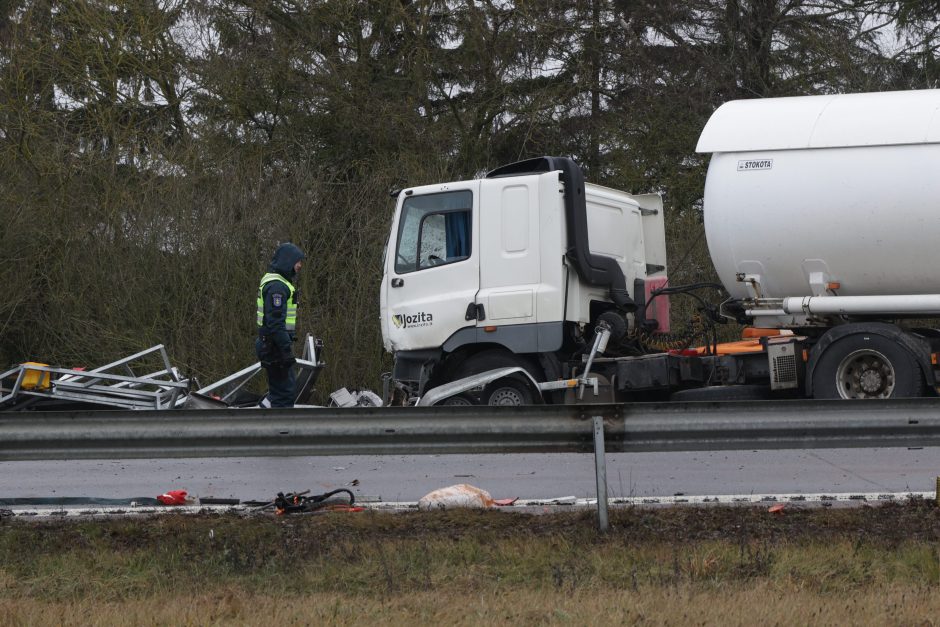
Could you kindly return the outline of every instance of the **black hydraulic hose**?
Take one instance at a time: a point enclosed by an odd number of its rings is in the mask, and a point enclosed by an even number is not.
[[[312,497],[308,497],[306,500],[313,503],[319,503],[339,493],[345,493],[349,495],[350,500],[349,505],[353,505],[355,502],[355,498],[353,494],[349,489],[341,488],[320,495],[316,495]]]
[[[685,344],[690,343],[696,337],[701,336],[706,344],[706,354],[715,354],[717,345],[717,332],[715,325],[717,318],[714,305],[712,305],[694,291],[705,289],[715,289],[720,290],[724,289],[721,284],[707,282],[686,285],[660,288],[651,292],[650,297],[643,303],[640,318],[645,320],[646,311],[650,304],[656,297],[664,295],[683,295],[690,296],[698,302],[700,310],[705,314],[702,319],[703,329],[685,337]],[[641,338],[641,342],[645,341]]]
[[[325,501],[337,494],[346,493],[349,497],[348,507],[355,504],[355,498],[353,494],[349,489],[341,488],[318,495],[308,497],[297,495],[278,493],[274,503],[275,509],[280,513],[311,512],[327,505]]]

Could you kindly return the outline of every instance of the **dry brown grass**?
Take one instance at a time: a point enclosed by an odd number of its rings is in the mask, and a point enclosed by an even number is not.
[[[103,602],[93,599],[47,602],[34,599],[0,600],[0,622],[5,625],[155,625],[364,624],[555,624],[578,625],[650,624],[768,625],[847,624],[863,625],[932,624],[940,612],[940,591],[936,587],[880,586],[838,594],[821,594],[794,584],[762,581],[704,588],[686,583],[675,587],[642,587],[636,590],[605,588],[563,593],[550,589],[505,589],[469,594],[458,589],[430,592],[411,591],[390,596],[361,594],[353,595],[319,593],[280,595],[249,594],[234,586],[196,594],[187,591],[119,602]]]
[[[940,613],[940,511],[930,502],[851,511],[797,510],[775,517],[762,508],[634,509],[612,511],[612,533],[598,535],[591,513],[527,516],[504,512],[332,515],[281,519],[222,517],[0,524],[0,625],[96,624],[349,624],[362,621],[396,624],[931,624]]]

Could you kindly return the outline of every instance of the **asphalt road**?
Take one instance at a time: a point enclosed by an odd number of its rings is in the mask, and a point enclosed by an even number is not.
[[[364,456],[143,460],[97,460],[0,462],[0,497],[90,497],[111,498],[153,496],[172,489],[185,489],[193,496],[267,499],[277,493],[309,489],[316,493],[347,486],[360,497],[377,497],[384,501],[414,501],[435,488],[466,482],[489,491],[496,498],[547,499],[566,496],[591,497],[595,495],[594,457],[590,454],[528,454],[506,455]],[[917,449],[865,449],[607,454],[608,491],[610,497],[741,494],[896,493],[933,490],[940,471],[940,448]]]

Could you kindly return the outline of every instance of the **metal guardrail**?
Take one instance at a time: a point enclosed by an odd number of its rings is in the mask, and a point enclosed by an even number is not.
[[[607,452],[646,452],[702,450],[940,446],[940,399],[904,399],[880,401],[789,401],[591,405],[570,406],[268,409],[0,413],[0,460],[57,459],[100,459],[314,455],[572,452],[594,452],[596,416],[603,425],[601,439]]]
[[[369,408],[282,410],[196,410],[29,413],[0,413],[0,461],[36,459],[210,457],[308,455],[570,452],[594,452],[599,530],[609,530],[605,452],[758,449],[940,446],[940,398],[877,401],[792,401],[591,405],[570,406]]]

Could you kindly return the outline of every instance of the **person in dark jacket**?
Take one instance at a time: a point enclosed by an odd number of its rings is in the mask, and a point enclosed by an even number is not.
[[[267,375],[269,392],[260,404],[264,407],[292,407],[295,396],[294,358],[291,345],[295,338],[297,315],[297,293],[293,283],[294,277],[301,267],[305,254],[293,243],[284,243],[279,246],[275,252],[266,274],[262,277],[257,296],[257,318],[258,336],[256,340],[256,353]]]

